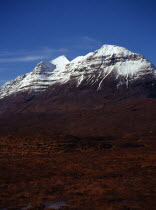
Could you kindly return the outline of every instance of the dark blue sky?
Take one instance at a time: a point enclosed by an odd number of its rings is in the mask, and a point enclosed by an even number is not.
[[[6,81],[14,78],[19,75],[24,74],[31,71],[39,61],[52,59],[63,54],[72,59],[79,55],[83,55],[89,52],[97,49],[104,44],[112,44],[125,47],[132,51],[143,55],[155,65],[156,65],[156,0],[70,0],[0,0],[0,74],[1,72],[0,84],[2,84]]]

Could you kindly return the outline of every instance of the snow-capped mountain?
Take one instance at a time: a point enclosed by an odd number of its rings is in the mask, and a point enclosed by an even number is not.
[[[115,80],[116,88],[117,90],[121,87],[129,88],[134,81],[141,80],[155,80],[156,68],[147,60],[142,56],[138,54],[132,52],[122,47],[111,45],[103,45],[101,48],[84,56],[80,56],[71,61],[68,60],[65,56],[61,56],[49,62],[41,62],[35,67],[33,71],[25,75],[17,77],[15,80],[10,81],[3,85],[0,89],[0,98],[21,92],[30,92],[36,94],[47,89],[50,85],[57,84],[61,85],[73,81],[76,87],[83,85],[91,86],[95,86],[96,90],[104,89],[108,79],[114,82]]]
[[[106,78],[110,75],[114,77],[114,80],[118,81],[117,87],[124,84],[128,87],[129,83],[142,77],[146,75],[150,76],[155,77],[156,69],[153,65],[142,56],[138,54],[132,52],[122,47],[111,45],[103,45],[100,49],[93,52],[89,53],[85,56],[78,57],[65,66],[63,73],[65,74],[60,76],[59,82],[65,83],[66,82],[73,79],[77,82],[77,87],[83,83],[91,85],[95,84],[99,85],[98,86],[97,90],[101,89],[102,85],[104,85]]]
[[[54,76],[53,78],[54,72],[55,69],[57,75],[57,71],[61,71],[63,68],[69,61],[65,56],[61,56],[55,59],[50,62],[44,62],[42,61],[38,64],[37,65],[32,72],[26,74],[21,76],[19,76],[14,80],[12,80],[4,84],[0,89],[0,98],[14,94],[18,92],[22,92],[27,91],[32,92],[32,91],[36,93],[40,92],[46,89],[47,87],[55,82]]]

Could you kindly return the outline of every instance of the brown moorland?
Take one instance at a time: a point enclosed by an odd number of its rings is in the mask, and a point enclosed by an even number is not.
[[[156,99],[139,98],[124,101],[114,104],[85,109],[86,108],[76,109],[71,107],[52,110],[48,112],[24,112],[5,115],[0,117],[0,203],[0,208],[15,209],[21,209],[25,207],[31,209],[45,209],[45,203],[61,201],[65,201],[68,206],[60,207],[63,209],[146,209],[155,209],[156,201],[156,182],[155,178],[156,168],[155,160],[156,130]]]

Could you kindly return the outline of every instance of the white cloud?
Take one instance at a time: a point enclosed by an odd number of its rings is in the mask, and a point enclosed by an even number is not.
[[[0,58],[0,63],[17,62],[26,62],[38,60],[43,59],[43,57],[41,56],[24,56],[26,57],[21,57],[7,58]]]
[[[72,39],[61,40],[65,43],[61,45],[67,46],[67,48],[58,48],[56,49],[47,47],[43,47],[35,50],[21,49],[15,49],[14,51],[10,50],[1,50],[0,48],[0,63],[5,63],[24,62],[28,62],[46,60],[50,60],[55,57],[63,54],[67,55],[69,54],[71,55],[81,53],[81,50],[84,50],[93,51],[97,49],[102,45],[101,42],[92,37],[88,36],[84,36],[80,37],[76,37]]]
[[[44,48],[36,50],[31,50],[21,49],[13,51],[0,51],[0,63],[23,62],[29,62],[37,60],[46,59],[44,60],[51,59],[57,53],[67,53],[68,51],[69,50],[65,48],[51,49],[53,48],[44,47]]]
[[[92,51],[97,49],[103,44],[100,41],[93,38],[89,36],[83,36],[81,37],[76,37],[72,39],[66,40],[63,41],[67,44],[68,44],[70,49],[74,51],[76,50],[78,51],[83,50],[87,50]]]
[[[84,36],[80,38],[83,40],[91,43],[97,44],[101,44],[101,42],[95,39],[88,36]]]

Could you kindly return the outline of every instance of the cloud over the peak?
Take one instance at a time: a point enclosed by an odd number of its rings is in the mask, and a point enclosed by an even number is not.
[[[101,41],[98,40],[92,37],[88,36],[82,36],[80,37],[75,37],[71,39],[68,39],[64,40],[65,43],[69,45],[69,47],[70,51],[74,51],[74,53],[77,49],[77,51],[86,50],[93,51],[100,47],[102,45]]]
[[[68,52],[68,49],[64,48],[52,49],[53,48],[44,47],[44,48],[36,50],[32,50],[20,49],[13,51],[5,51],[1,50],[0,53],[0,63],[4,63],[19,62],[27,62],[43,60],[47,60],[52,58],[55,54],[66,53]]]
[[[0,58],[0,63],[7,63],[10,62],[8,63],[13,62],[27,62],[32,61],[39,60],[43,58],[42,56],[27,56],[23,57],[19,57],[7,58]]]

